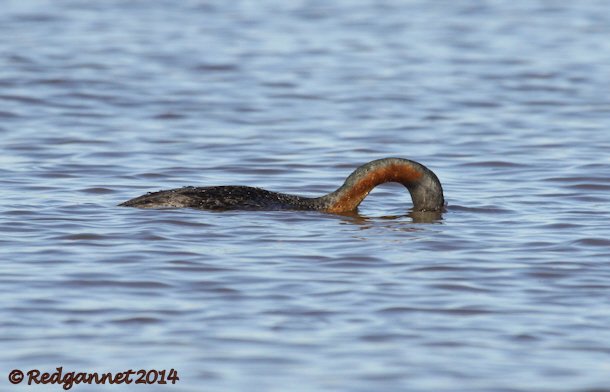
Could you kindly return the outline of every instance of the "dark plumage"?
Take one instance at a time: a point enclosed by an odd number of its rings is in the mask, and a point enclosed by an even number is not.
[[[233,209],[250,210],[273,210],[294,209],[311,210],[311,202],[317,199],[304,198],[299,196],[268,191],[264,189],[246,186],[225,186],[197,187],[190,186],[181,188],[149,193],[118,205],[122,206],[144,208],[192,208],[214,210],[229,210]]]
[[[388,182],[397,182],[403,184],[411,194],[415,211],[441,211],[444,205],[444,198],[441,184],[433,172],[417,162],[399,158],[385,158],[370,162],[356,169],[339,189],[322,197],[310,198],[268,191],[260,188],[240,186],[186,187],[149,193],[120,204],[122,206],[145,208],[192,208],[214,210],[313,210],[334,213],[354,211],[361,202],[375,186]]]

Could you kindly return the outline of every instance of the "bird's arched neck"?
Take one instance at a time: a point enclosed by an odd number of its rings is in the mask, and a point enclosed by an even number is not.
[[[372,189],[381,184],[389,182],[395,182],[400,183],[408,189],[412,198],[414,211],[442,211],[444,204],[444,197],[440,182],[434,173],[424,166],[416,162],[400,158],[385,158],[370,162],[358,168],[348,177],[343,185],[334,192],[320,198],[319,200],[326,212],[337,213],[346,212],[355,210]]]

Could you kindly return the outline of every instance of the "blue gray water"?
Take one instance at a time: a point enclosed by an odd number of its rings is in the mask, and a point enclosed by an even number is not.
[[[607,1],[490,1],[486,2],[420,1],[161,1],[7,0],[0,14],[0,292],[1,390],[28,390],[8,384],[7,375],[11,369],[116,372],[132,369],[177,369],[180,379],[176,385],[75,386],[73,390],[276,391],[610,391],[610,14]],[[374,190],[355,215],[333,215],[311,212],[210,212],[190,210],[144,210],[116,207],[118,203],[149,191],[189,185],[242,184],[313,197],[333,190],[360,164],[391,155],[420,161],[436,172],[443,184],[449,208],[433,223],[416,222],[409,213],[410,199],[404,188],[391,183]],[[60,386],[39,385],[31,390],[62,390]]]

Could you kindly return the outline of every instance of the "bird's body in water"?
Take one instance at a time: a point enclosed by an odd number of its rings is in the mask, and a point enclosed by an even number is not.
[[[120,206],[143,208],[191,208],[211,210],[308,210],[332,213],[342,213],[356,210],[358,206],[375,186],[388,182],[395,182],[403,184],[411,194],[414,211],[441,211],[444,206],[444,198],[441,184],[433,172],[417,162],[400,158],[385,158],[370,162],[359,167],[349,176],[341,187],[332,193],[316,198],[310,198],[268,191],[263,189],[245,186],[236,186],[186,187],[149,193],[120,204]]]

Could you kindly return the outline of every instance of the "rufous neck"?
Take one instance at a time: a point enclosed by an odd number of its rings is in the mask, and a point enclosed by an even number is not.
[[[354,211],[374,187],[384,183],[391,182],[400,183],[406,187],[410,193],[415,211],[441,211],[444,205],[443,191],[440,182],[434,173],[424,166],[414,161],[400,158],[386,158],[370,162],[357,168],[346,180],[344,184],[337,190],[321,198],[327,212],[337,213]]]

